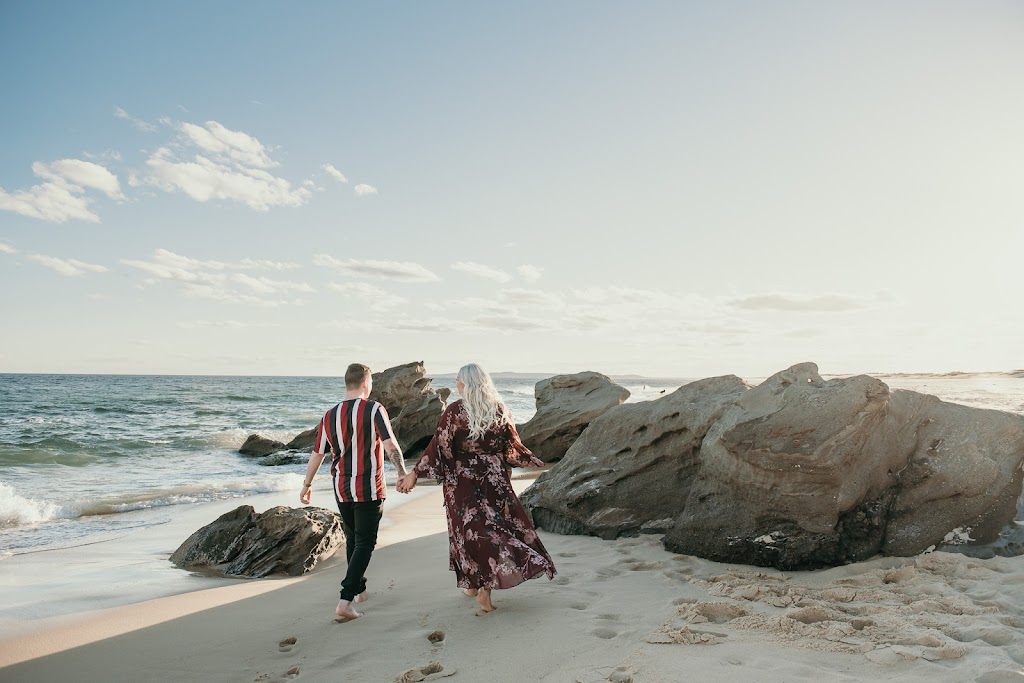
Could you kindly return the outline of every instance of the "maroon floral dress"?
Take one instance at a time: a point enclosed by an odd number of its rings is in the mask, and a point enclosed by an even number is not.
[[[458,587],[473,589],[507,589],[545,573],[550,580],[556,572],[553,561],[545,549],[512,487],[506,464],[514,466],[543,466],[521,442],[513,424],[493,427],[476,440],[469,439],[468,415],[461,400],[450,404],[441,417],[435,434],[414,469],[418,477],[431,477],[441,481],[446,509],[450,544],[450,569],[456,573]]]

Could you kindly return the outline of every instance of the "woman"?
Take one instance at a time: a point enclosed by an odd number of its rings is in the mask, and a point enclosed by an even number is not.
[[[520,441],[509,411],[501,401],[489,375],[477,364],[469,364],[459,370],[456,386],[462,399],[452,403],[441,416],[435,435],[412,471],[398,481],[398,491],[411,491],[419,476],[436,478],[442,483],[450,539],[450,569],[456,573],[457,584],[467,595],[474,596],[484,612],[494,611],[490,590],[510,588],[544,573],[550,579],[556,574],[554,565],[512,487],[506,464],[519,467],[543,465]]]

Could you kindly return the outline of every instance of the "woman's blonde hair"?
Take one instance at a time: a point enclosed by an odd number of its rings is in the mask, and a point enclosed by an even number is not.
[[[475,363],[464,365],[457,373],[457,379],[463,382],[463,403],[468,415],[471,439],[476,439],[493,426],[507,424],[510,419],[510,413],[505,407],[489,374]]]

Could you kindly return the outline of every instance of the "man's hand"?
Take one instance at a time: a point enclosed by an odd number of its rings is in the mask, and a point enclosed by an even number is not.
[[[305,505],[309,505],[311,498],[311,487],[304,485],[301,491],[300,496],[300,501]]]

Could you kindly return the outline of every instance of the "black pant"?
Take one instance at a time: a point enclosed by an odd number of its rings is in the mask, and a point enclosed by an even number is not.
[[[371,501],[367,502],[338,502],[339,512],[342,518],[346,539],[346,554],[348,566],[346,575],[341,584],[340,599],[349,601],[366,590],[366,581],[364,575],[375,547],[379,525],[382,515],[383,501]]]

